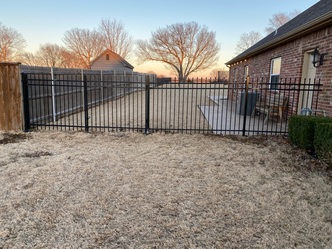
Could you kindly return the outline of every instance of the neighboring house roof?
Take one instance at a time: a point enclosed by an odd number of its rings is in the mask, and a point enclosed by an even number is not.
[[[109,49],[107,49],[103,52],[90,63],[91,65],[97,60],[103,56],[105,54],[111,54],[109,55],[114,57],[112,58],[114,58],[120,62],[123,66],[128,68],[133,69],[134,67],[118,54]]]
[[[297,16],[261,40],[248,49],[243,52],[231,60],[226,63],[227,66],[234,63],[248,58],[268,50],[314,31],[332,24],[332,4],[331,0],[321,0]]]

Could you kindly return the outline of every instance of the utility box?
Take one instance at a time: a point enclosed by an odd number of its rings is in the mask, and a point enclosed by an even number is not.
[[[256,103],[259,97],[259,93],[253,92],[248,92],[247,101],[247,106],[246,113],[247,116],[251,115],[256,105]],[[245,92],[241,92],[239,95],[238,99],[237,108],[237,114],[242,115],[244,115],[245,113],[245,105],[246,105],[245,101],[245,97],[246,93]]]

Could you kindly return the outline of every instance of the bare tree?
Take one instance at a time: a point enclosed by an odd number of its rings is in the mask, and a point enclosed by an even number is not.
[[[75,68],[84,68],[85,65],[81,62],[80,58],[77,58],[76,55],[70,52],[63,47],[55,44],[44,44],[46,45],[41,45],[39,49],[35,54],[27,52],[21,55],[21,62],[27,65],[34,66],[46,66],[52,67]]]
[[[71,52],[66,49],[62,51],[61,52],[61,56],[63,60],[63,67],[66,68],[84,68],[85,66],[84,62],[75,54]]]
[[[265,30],[265,32],[269,34],[274,31],[276,30],[283,25],[299,14],[300,14],[300,11],[296,10],[292,12],[288,14],[289,13],[286,13],[280,12],[273,15],[269,20],[268,26]]]
[[[229,75],[229,71],[224,68],[217,68],[213,69],[210,73],[210,77],[216,79],[222,80],[224,81],[228,80]]]
[[[105,48],[107,48],[118,54],[122,57],[126,59],[130,58],[131,53],[133,49],[133,39],[125,30],[124,25],[120,22],[118,22],[115,20],[112,21],[103,19],[100,24],[99,28]]]
[[[65,52],[65,48],[56,44],[53,44],[47,43],[45,44],[40,46],[39,50],[37,51],[37,55],[43,66],[56,67],[64,67],[65,61],[63,57],[63,53]]]
[[[63,41],[67,47],[68,50],[78,58],[80,65],[82,62],[83,68],[90,68],[90,64],[92,60],[102,52],[104,48],[102,44],[102,38],[99,32],[95,31],[96,30],[91,31],[87,29],[81,29],[75,28],[65,32]]]
[[[15,30],[11,28],[9,28],[5,26],[0,23],[0,61],[12,61],[16,59],[20,56],[23,51],[24,47],[26,46],[26,42],[21,34]]]
[[[262,37],[260,33],[254,31],[250,31],[252,32],[242,34],[236,46],[235,50],[237,54],[239,54],[246,50],[252,46],[259,41]]]
[[[25,52],[27,53],[23,53],[20,57],[20,60],[23,64],[31,66],[37,66],[41,65],[41,64],[38,57],[34,55],[34,54],[30,52]]]
[[[210,68],[217,63],[220,47],[216,40],[216,36],[215,32],[209,32],[206,26],[201,27],[195,21],[190,23],[179,23],[168,26],[165,28],[160,28],[155,32],[153,32],[150,41],[145,41],[139,40],[137,44],[138,46],[137,56],[141,62],[150,61],[155,61],[164,63],[168,68],[177,74],[180,82],[185,82],[188,77],[191,73],[196,72]]]

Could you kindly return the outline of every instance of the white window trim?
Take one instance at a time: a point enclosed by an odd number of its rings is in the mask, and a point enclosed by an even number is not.
[[[271,90],[278,91],[278,87],[279,82],[278,81],[277,88],[277,89],[271,89],[272,85],[272,77],[277,76],[279,77],[280,76],[281,62],[281,57],[276,57],[272,59],[271,58],[270,67],[270,76],[269,80],[270,82],[269,87]],[[279,74],[272,74],[273,71],[274,61],[278,59],[280,59],[280,63]]]

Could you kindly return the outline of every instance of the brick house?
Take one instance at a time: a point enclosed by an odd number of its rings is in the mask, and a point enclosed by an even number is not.
[[[271,91],[277,91],[281,84],[287,84],[287,82],[295,82],[303,84],[315,82],[319,79],[322,86],[315,108],[311,103],[301,104],[299,100],[309,96],[301,96],[300,92],[298,97],[293,99],[297,101],[291,111],[293,113],[300,113],[302,108],[306,107],[324,110],[330,117],[332,114],[332,0],[320,0],[314,5],[303,12],[270,34],[248,49],[226,63],[229,68],[229,87],[234,90],[229,92],[233,94],[237,92],[236,86],[243,85],[248,78],[250,83],[257,82],[261,79],[265,79]],[[314,58],[318,60],[313,62]],[[322,59],[321,63],[318,58]]]

